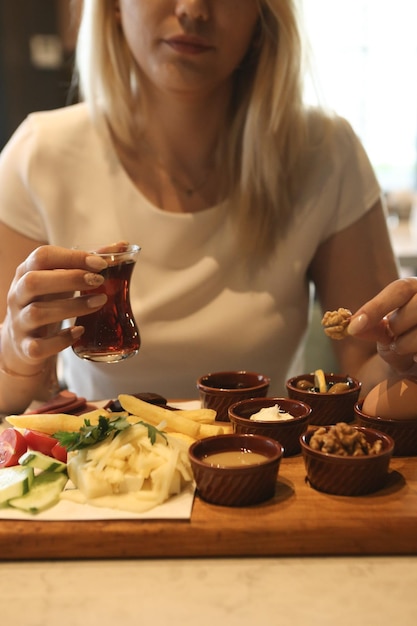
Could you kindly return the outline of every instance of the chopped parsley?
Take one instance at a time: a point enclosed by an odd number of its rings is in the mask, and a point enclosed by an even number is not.
[[[104,416],[99,416],[98,420],[98,424],[92,426],[89,419],[84,419],[84,424],[78,432],[57,431],[53,436],[60,444],[66,448],[68,452],[82,449],[94,445],[107,439],[114,437],[127,428],[132,426],[125,417],[118,417],[114,419],[110,419]],[[154,444],[159,433],[166,441],[165,434],[152,425],[139,420],[136,424],[140,424],[146,427],[148,431],[148,436],[152,444]]]

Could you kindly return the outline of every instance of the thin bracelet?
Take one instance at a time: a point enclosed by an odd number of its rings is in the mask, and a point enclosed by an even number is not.
[[[20,374],[11,370],[7,368],[3,365],[0,365],[0,373],[2,373],[13,378],[19,378],[23,379],[34,378],[41,375],[42,374],[46,371],[46,367],[43,368],[37,372],[36,372],[32,374]]]
[[[34,378],[42,374],[47,370],[46,366],[37,372],[30,374],[20,374],[11,370],[4,365],[0,363],[0,373],[2,373],[13,378],[19,378],[23,379]],[[1,349],[1,334],[3,326],[3,322],[0,325],[0,351]],[[0,355],[1,357],[1,352]]]

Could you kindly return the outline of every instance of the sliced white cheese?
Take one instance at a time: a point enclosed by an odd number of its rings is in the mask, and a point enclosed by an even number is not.
[[[173,438],[165,438],[159,435],[154,443],[150,441],[147,427],[137,424],[119,433],[112,439],[70,455],[67,469],[69,478],[90,504],[94,505],[138,512],[143,512],[164,502],[172,495],[177,494],[193,479],[187,448],[184,443]]]

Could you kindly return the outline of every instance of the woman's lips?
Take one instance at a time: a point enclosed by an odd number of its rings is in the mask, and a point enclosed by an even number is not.
[[[179,37],[174,37],[164,40],[166,44],[176,51],[180,53],[185,54],[195,55],[204,53],[209,51],[213,49],[213,46],[209,45],[205,41],[198,38],[185,36],[177,36]]]

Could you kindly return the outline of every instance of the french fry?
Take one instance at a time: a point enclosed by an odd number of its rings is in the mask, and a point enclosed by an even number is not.
[[[197,422],[201,424],[213,424],[215,420],[216,416],[216,411],[212,409],[202,408],[198,409],[179,409],[175,411],[176,414],[187,418]]]
[[[132,416],[157,426],[165,422],[165,430],[168,431],[183,433],[195,439],[199,437],[200,425],[196,422],[180,415],[177,417],[177,411],[172,411],[163,407],[142,401],[134,396],[123,394],[119,394],[118,399],[122,407]],[[132,419],[128,418],[129,422]]]
[[[8,424],[19,429],[26,429],[35,430],[47,434],[52,435],[59,431],[76,432],[84,425],[84,417],[67,414],[25,414],[21,415],[10,415],[5,418]],[[91,424],[98,423],[98,416],[95,421],[91,419]]]
[[[219,421],[217,424],[200,424],[199,434],[198,438],[202,438],[224,434],[227,432],[227,427],[223,426]]]
[[[177,441],[182,442],[187,448],[193,443],[197,440],[183,433],[175,432],[171,432],[167,434],[173,438]]]

